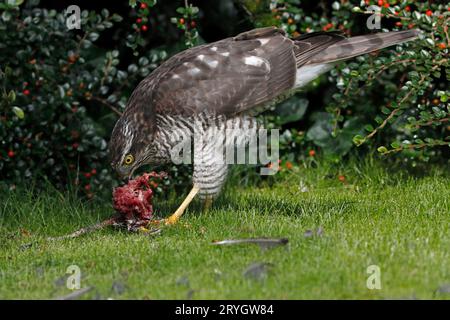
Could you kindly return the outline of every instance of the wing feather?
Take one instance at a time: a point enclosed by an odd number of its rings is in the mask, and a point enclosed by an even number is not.
[[[190,115],[206,111],[213,112],[227,116],[234,116],[273,99],[282,93],[292,88],[295,82],[296,64],[293,49],[294,43],[284,36],[280,30],[271,28],[264,28],[263,32],[246,33],[211,44],[185,51],[182,56],[177,56],[167,61],[164,74],[153,89],[153,102],[156,113],[167,114],[179,114]],[[261,41],[261,35],[265,41]]]

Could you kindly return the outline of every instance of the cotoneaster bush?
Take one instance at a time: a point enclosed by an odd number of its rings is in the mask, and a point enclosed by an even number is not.
[[[109,192],[114,179],[108,166],[107,141],[111,127],[125,106],[128,95],[141,78],[149,74],[167,55],[164,51],[149,51],[124,68],[119,68],[119,50],[101,51],[94,45],[101,33],[123,19],[105,9],[101,13],[81,11],[81,31],[67,29],[66,20],[62,12],[37,8],[28,8],[11,5],[4,6],[0,21],[0,65],[1,97],[0,140],[2,147],[0,153],[0,180],[10,188],[18,184],[28,184],[33,181],[49,181],[61,187],[72,186],[80,190],[89,197],[100,191]]]
[[[338,30],[350,36],[383,30],[367,30],[366,20],[371,14],[368,7],[375,4],[381,8],[381,28],[387,30],[419,29],[424,31],[419,40],[369,55],[338,65],[335,70],[315,80],[307,89],[281,104],[264,115],[268,128],[281,128],[280,155],[282,168],[288,170],[299,165],[315,165],[315,158],[324,156],[338,161],[351,152],[361,156],[377,152],[413,165],[435,161],[448,162],[449,111],[448,96],[449,7],[444,1],[355,1],[314,2],[297,0],[261,1],[245,0],[227,3],[211,1],[210,7],[182,0],[171,3],[152,0],[132,1],[119,14],[111,14],[108,10],[82,11],[82,30],[68,30],[62,10],[39,8],[39,1],[10,0],[0,4],[0,185],[6,189],[19,185],[48,181],[60,187],[76,189],[88,197],[103,193],[110,194],[111,186],[118,183],[109,167],[106,147],[112,127],[125,106],[127,100],[137,83],[171,55],[188,47],[203,43],[211,25],[219,29],[230,21],[237,22],[223,29],[227,31],[215,40],[257,27],[272,25],[282,27],[292,38],[309,32]],[[174,186],[185,186],[190,171],[183,167],[166,167],[170,177],[165,183]],[[113,37],[107,46],[97,44],[112,29]],[[157,36],[160,42],[152,42]]]
[[[450,113],[448,80],[450,79],[449,56],[450,39],[449,35],[450,7],[446,1],[401,1],[344,1],[324,2],[313,11],[308,11],[307,1],[291,0],[267,1],[256,2],[243,0],[243,4],[255,26],[278,25],[293,37],[310,32],[338,30],[348,35],[397,30],[420,29],[422,33],[419,40],[387,49],[342,63],[330,73],[314,81],[310,86],[310,91],[319,90],[325,94],[324,108],[317,110],[317,106],[308,101],[305,94],[300,94],[276,108],[272,115],[274,123],[281,124],[302,120],[306,113],[311,124],[306,132],[290,128],[283,133],[284,148],[293,150],[288,155],[292,160],[298,155],[307,159],[304,142],[311,141],[326,155],[337,161],[356,146],[368,145],[370,150],[374,148],[383,155],[397,154],[399,158],[415,166],[419,162],[440,161],[448,159],[450,139],[449,117]],[[367,19],[374,14],[374,6],[378,6],[376,13],[381,19],[380,30],[368,30]],[[304,111],[312,108],[316,109],[309,114]],[[298,110],[294,114],[287,110]]]

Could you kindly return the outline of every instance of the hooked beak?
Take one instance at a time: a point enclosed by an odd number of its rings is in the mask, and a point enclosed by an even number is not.
[[[120,178],[120,179],[125,180],[130,180],[135,170],[135,168],[133,168],[130,170],[121,166],[117,166],[115,169]]]

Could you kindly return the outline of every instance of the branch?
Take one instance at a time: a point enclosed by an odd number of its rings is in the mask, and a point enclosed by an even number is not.
[[[395,115],[397,113],[401,110],[400,107],[404,102],[406,102],[414,91],[415,90],[410,90],[400,101],[397,108],[393,110],[392,111],[386,119],[376,128],[369,134],[364,138],[364,142],[365,141],[371,138],[380,130],[384,128],[387,124]],[[427,76],[423,75],[418,83],[419,87],[425,80]],[[438,66],[439,65],[435,65],[431,70],[435,70]]]
[[[444,118],[440,119],[437,119],[431,120],[427,122],[423,123],[416,123],[415,127],[417,128],[425,126],[430,126],[436,123],[444,123],[450,121],[450,118]]]
[[[417,144],[413,144],[392,149],[382,153],[384,154],[382,155],[387,155],[391,153],[396,153],[402,151],[406,149],[422,149],[426,147],[444,146],[448,146],[449,144],[449,142],[441,141],[439,142],[427,143]]]
[[[391,18],[403,20],[411,20],[411,18],[409,17],[403,17],[397,16],[393,14],[388,13],[384,13],[372,11],[365,10],[367,11],[357,11],[357,13],[366,14],[368,14],[373,15],[373,14],[377,15],[381,17]]]
[[[93,96],[90,98],[101,103],[106,106],[115,113],[120,116],[123,114],[122,112],[113,105],[111,104],[106,100],[96,96]]]

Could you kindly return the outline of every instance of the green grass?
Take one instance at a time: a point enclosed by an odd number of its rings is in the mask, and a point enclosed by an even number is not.
[[[65,273],[68,266],[78,265],[82,273],[81,287],[94,287],[81,298],[196,299],[382,299],[427,298],[448,299],[450,294],[438,289],[450,285],[450,179],[447,170],[435,169],[420,177],[390,173],[377,164],[350,164],[337,170],[325,165],[316,168],[300,168],[280,174],[273,185],[244,186],[235,178],[209,212],[201,212],[198,204],[191,207],[179,225],[164,230],[160,236],[151,237],[107,228],[76,239],[46,243],[45,237],[67,233],[112,215],[110,204],[85,204],[56,192],[12,192],[0,196],[0,299],[47,299],[71,293],[65,286]],[[290,240],[287,246],[264,250],[255,245],[214,246],[210,243],[215,240],[247,237],[285,237]],[[265,278],[257,280],[243,276],[244,270],[253,262],[272,263]],[[367,266],[375,264],[381,269],[381,290],[370,290],[366,288]],[[157,204],[157,212],[163,216],[173,211],[180,199]],[[323,228],[322,236],[305,237],[305,231]],[[337,174],[344,174],[348,182],[342,183],[337,178]],[[34,241],[34,246],[25,249],[20,245]],[[301,190],[305,185],[307,192]]]

